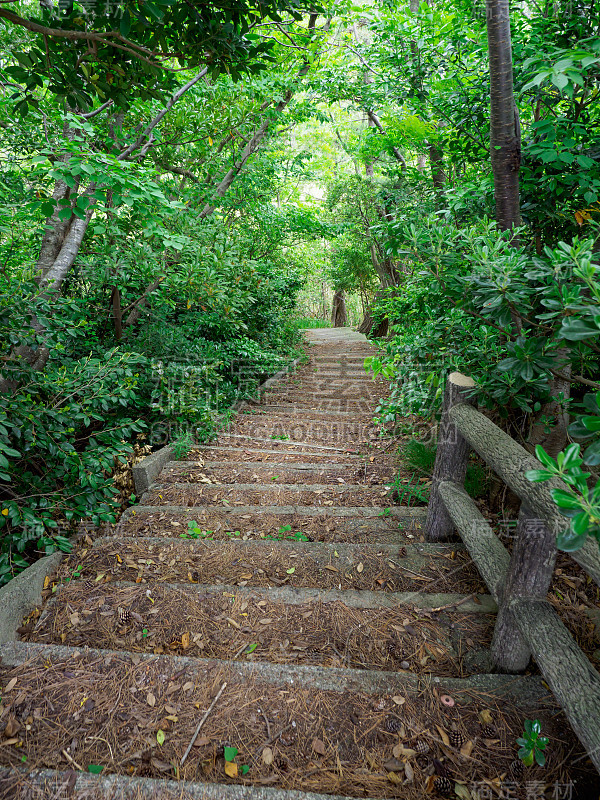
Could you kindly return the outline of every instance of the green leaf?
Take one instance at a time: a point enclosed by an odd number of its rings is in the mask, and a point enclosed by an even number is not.
[[[537,445],[535,449],[535,454],[538,460],[546,467],[555,468],[556,466],[555,462],[553,458],[547,454],[541,445]]]
[[[553,500],[559,508],[578,510],[582,507],[580,498],[573,494],[560,489],[553,489],[551,492]]]
[[[249,771],[250,767],[247,765],[242,765],[240,768],[240,774],[243,775],[247,774]]]
[[[579,534],[574,533],[570,528],[568,528],[558,534],[556,543],[558,549],[564,552],[573,552],[580,549],[584,545],[587,538],[587,533]]]
[[[238,752],[238,749],[233,747],[224,747],[224,757],[226,761],[233,762]]]
[[[244,652],[247,654],[249,654],[253,652],[257,649],[258,645],[258,643],[251,643],[246,649]]]
[[[157,732],[156,737],[157,743],[161,746],[164,744],[166,736],[165,737],[165,732],[161,729],[160,728]]]
[[[131,19],[130,14],[128,9],[126,8],[120,21],[120,32],[122,36],[127,37],[129,33],[131,26]]]
[[[88,767],[88,772],[92,773],[93,774],[99,774],[103,771],[104,767],[104,766],[99,765],[91,764]]]
[[[525,472],[525,476],[529,481],[534,482],[543,482],[555,477],[554,473],[547,470],[529,470]]]

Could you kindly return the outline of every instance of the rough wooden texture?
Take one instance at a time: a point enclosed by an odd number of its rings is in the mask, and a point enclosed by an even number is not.
[[[439,429],[436,457],[432,480],[425,533],[426,541],[441,541],[449,539],[454,531],[454,524],[444,504],[439,491],[440,483],[450,481],[461,487],[464,483],[470,449],[469,445],[461,435],[449,415],[450,410],[458,404],[467,404],[475,401],[467,396],[474,385],[474,380],[456,372],[449,375],[446,383],[442,413]]]
[[[594,765],[600,772],[600,676],[580,649],[552,607],[546,601],[523,599],[512,601],[511,611],[527,641],[534,657],[555,697],[562,707],[573,729],[589,754]]]
[[[525,501],[535,516],[545,521],[554,537],[568,525],[568,521],[560,514],[550,494],[552,488],[569,489],[560,481],[555,479],[542,483],[532,483],[524,476],[527,470],[541,468],[541,464],[521,446],[486,417],[470,405],[463,403],[451,408],[448,415],[464,438],[511,489]],[[571,554],[574,560],[583,567],[599,586],[600,584],[600,549],[595,541],[588,540],[584,547]]]
[[[499,602],[499,610],[492,645],[492,659],[495,669],[501,672],[516,673],[524,671],[528,665],[531,657],[531,651],[510,610],[510,603],[517,598],[542,600],[546,598],[553,573],[556,557],[555,536],[544,523],[535,516],[524,503],[520,511],[515,541],[508,570]]]
[[[498,602],[510,561],[510,555],[482,515],[473,500],[463,488],[451,482],[445,481],[439,484],[439,492],[452,521],[459,533],[488,588],[494,599]]]

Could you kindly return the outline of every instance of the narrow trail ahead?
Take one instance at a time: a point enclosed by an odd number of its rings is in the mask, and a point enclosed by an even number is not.
[[[453,792],[455,778],[469,786],[509,775],[523,718],[544,712],[546,693],[537,677],[485,675],[485,649],[492,631],[494,604],[461,546],[424,544],[420,528],[425,511],[391,505],[385,485],[395,471],[392,458],[373,446],[377,435],[370,419],[385,382],[368,379],[362,361],[373,350],[363,336],[345,329],[310,331],[310,361],[267,391],[259,403],[248,406],[216,444],[194,449],[192,460],[169,463],[157,481],[109,535],[85,536],[47,589],[45,604],[22,629],[22,640],[2,647],[2,735],[0,764],[8,768],[0,782],[0,795],[23,797],[195,797],[210,800],[297,800],[328,796],[384,798]],[[182,766],[182,759],[206,710],[210,712]]]

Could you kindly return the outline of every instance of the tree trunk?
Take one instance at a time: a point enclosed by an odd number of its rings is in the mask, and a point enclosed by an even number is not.
[[[115,286],[113,288],[111,297],[112,315],[115,338],[118,343],[121,339],[123,330],[122,321],[121,294],[119,288]]]
[[[345,301],[345,294],[343,289],[339,291],[335,291],[333,298],[331,320],[333,327],[343,327],[347,326],[347,313]]]
[[[569,352],[568,348],[560,348],[556,354],[556,369],[565,375],[565,379],[555,377],[551,380],[549,389],[552,399],[543,405],[532,426],[529,441],[532,451],[537,444],[541,444],[546,452],[554,458],[567,445],[569,420],[568,403],[570,396],[571,385],[568,379],[571,375],[572,367],[568,362]]]
[[[497,225],[502,230],[508,230],[521,224],[519,197],[519,172],[521,156],[521,146],[520,127],[513,89],[512,54],[509,9],[509,0],[486,0],[490,82],[490,144],[491,162],[493,174]]]
[[[380,290],[375,295],[372,305],[367,307],[364,313],[364,317],[358,329],[359,332],[376,338],[381,338],[387,336],[389,325],[388,319],[386,318],[376,323],[371,313],[371,308],[378,300],[382,293]]]
[[[430,167],[436,199],[436,207],[439,209],[444,206],[444,195],[446,187],[447,177],[444,165],[443,152],[437,144],[429,144],[429,155]]]

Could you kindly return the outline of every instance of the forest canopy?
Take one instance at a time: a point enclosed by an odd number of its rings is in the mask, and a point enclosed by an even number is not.
[[[240,0],[124,2],[8,2],[0,2],[0,204],[1,317],[0,478],[2,482],[0,580],[6,580],[38,553],[68,547],[68,527],[80,520],[111,521],[130,495],[115,482],[114,469],[138,450],[178,440],[206,440],[227,418],[229,407],[298,352],[298,316],[333,317],[333,324],[355,321],[366,334],[383,339],[382,354],[369,365],[391,377],[392,396],[378,411],[384,424],[408,414],[435,416],[446,371],[455,368],[476,378],[480,400],[510,433],[554,458],[575,440],[590,468],[599,464],[600,240],[600,11],[597,0],[467,0],[314,4],[285,0],[251,3]],[[571,479],[579,504],[568,510],[574,522],[563,546],[576,546],[599,528],[599,500],[587,490],[578,449],[564,462],[546,465]]]

